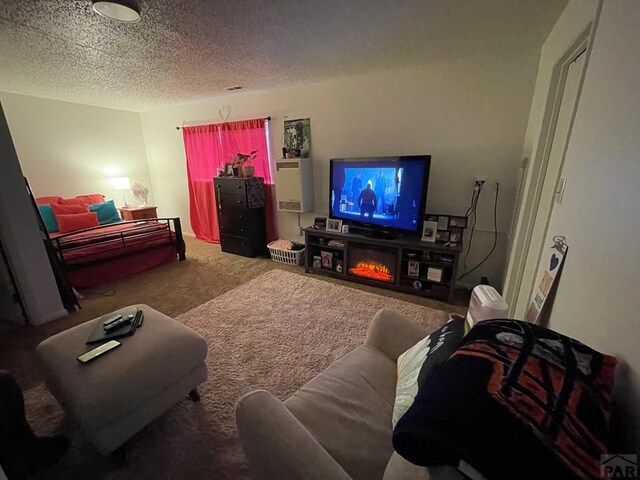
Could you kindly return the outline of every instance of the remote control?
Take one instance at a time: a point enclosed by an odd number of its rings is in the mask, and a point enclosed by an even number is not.
[[[105,332],[110,332],[113,330],[117,329],[126,324],[132,321],[134,317],[134,315],[128,315],[104,327]]]
[[[96,358],[101,355],[110,351],[120,346],[121,344],[119,341],[112,340],[81,355],[76,358],[82,363],[86,363]]]
[[[118,314],[119,315],[115,315],[105,321],[104,320],[103,327],[106,327],[119,320],[122,318],[122,315]]]

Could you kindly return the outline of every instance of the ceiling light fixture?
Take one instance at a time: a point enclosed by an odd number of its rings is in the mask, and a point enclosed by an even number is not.
[[[92,0],[93,10],[103,16],[120,22],[133,23],[140,21],[140,9],[137,0],[112,0],[108,1],[98,0]]]

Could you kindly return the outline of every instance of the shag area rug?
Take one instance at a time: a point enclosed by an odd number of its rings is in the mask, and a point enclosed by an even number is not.
[[[250,479],[248,466],[237,437],[234,415],[235,402],[244,394],[255,389],[267,389],[283,400],[341,356],[362,344],[372,317],[381,307],[397,310],[431,331],[446,322],[446,312],[279,270],[273,270],[176,318],[206,338],[209,348],[207,361],[209,378],[199,389],[202,399],[198,404],[185,399],[156,420],[131,440],[128,455],[128,465],[117,469],[110,459],[99,456],[77,429],[65,422],[63,410],[42,384],[25,392],[28,419],[38,434],[65,433],[73,439],[69,453],[62,462],[48,471],[44,478],[63,479]]]

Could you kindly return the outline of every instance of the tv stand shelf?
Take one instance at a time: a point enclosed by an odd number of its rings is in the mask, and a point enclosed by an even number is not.
[[[423,242],[414,237],[400,238],[376,238],[353,233],[343,233],[317,229],[310,227],[304,230],[307,249],[305,263],[305,272],[314,273],[423,296],[440,298],[452,304],[454,299],[456,273],[462,246],[446,246],[442,244]],[[418,271],[409,275],[409,262],[418,263]],[[365,274],[372,276],[359,276],[355,272],[362,272],[361,265],[365,265]],[[327,244],[332,240],[341,242],[343,247]],[[430,268],[436,279],[427,277]]]

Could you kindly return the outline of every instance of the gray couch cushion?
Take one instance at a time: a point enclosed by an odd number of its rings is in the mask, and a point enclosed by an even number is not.
[[[409,462],[394,451],[384,472],[383,480],[464,480],[465,477],[455,468],[450,466],[424,467],[415,465]]]
[[[311,434],[343,468],[355,480],[368,480],[382,477],[393,450],[391,442],[392,430],[391,419],[395,394],[396,366],[395,362],[378,350],[364,345],[349,353],[334,363],[324,372],[310,381],[285,402],[286,406]]]

